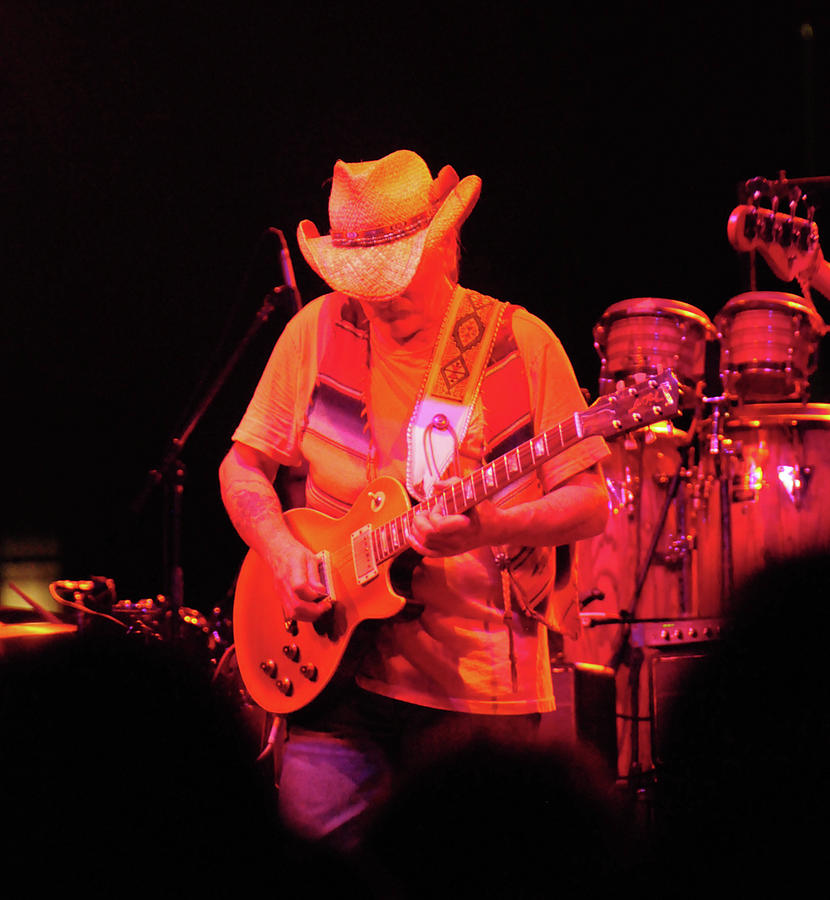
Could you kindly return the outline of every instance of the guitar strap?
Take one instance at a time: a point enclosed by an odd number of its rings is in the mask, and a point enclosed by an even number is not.
[[[406,486],[411,495],[421,500],[431,495],[434,486],[455,459],[469,426],[480,390],[482,379],[506,305],[494,299],[457,286],[453,294],[433,351],[433,356],[414,408],[407,432],[407,447]]]

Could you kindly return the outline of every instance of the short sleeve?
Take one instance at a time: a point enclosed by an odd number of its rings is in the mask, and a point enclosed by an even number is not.
[[[513,317],[514,336],[525,363],[528,379],[534,431],[539,434],[557,425],[577,412],[585,410],[587,405],[568,357],[559,339],[542,320],[523,309],[517,309]],[[548,492],[574,475],[589,468],[609,456],[610,452],[602,437],[591,436],[560,453],[542,467],[541,478],[543,490]]]
[[[299,444],[303,420],[317,375],[318,357],[317,347],[318,321],[323,297],[305,306],[291,319],[274,347],[242,420],[233,433],[232,439],[250,446],[282,465],[297,466],[302,461]]]

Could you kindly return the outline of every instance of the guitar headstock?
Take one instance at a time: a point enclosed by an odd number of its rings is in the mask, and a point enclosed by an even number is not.
[[[679,412],[680,387],[676,378],[670,369],[656,375],[635,376],[633,383],[613,393],[599,398],[582,416],[583,433],[594,434],[611,437],[674,417]]]
[[[820,247],[818,228],[811,215],[806,218],[795,216],[792,212],[788,213],[749,204],[737,206],[730,215],[727,227],[727,236],[734,249],[744,252],[758,249],[776,276],[783,281],[791,281],[814,268]]]

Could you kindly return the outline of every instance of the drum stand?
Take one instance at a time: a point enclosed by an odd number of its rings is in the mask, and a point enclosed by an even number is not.
[[[636,790],[646,787],[643,777],[648,774],[642,768],[640,757],[641,696],[643,669],[646,659],[645,647],[651,643],[634,635],[635,626],[653,621],[637,619],[637,607],[648,576],[657,554],[657,547],[664,530],[670,509],[677,500],[681,485],[689,472],[689,458],[698,421],[697,416],[692,424],[689,441],[679,448],[681,456],[680,463],[670,482],[644,558],[637,571],[630,609],[621,611],[616,623],[624,626],[620,642],[609,666],[616,672],[625,663],[629,671],[627,686],[630,699],[630,759],[627,777],[630,785]],[[712,458],[720,499],[719,522],[722,535],[720,561],[721,574],[719,603],[722,611],[728,602],[733,586],[733,576],[730,509],[731,503],[730,481],[727,457],[734,451],[728,438],[724,436],[725,413],[735,398],[726,394],[715,397],[701,397],[702,402],[712,406],[711,427],[702,450]],[[692,612],[689,594],[691,561],[686,536],[685,506],[681,504],[677,511],[678,543],[687,543],[678,550],[683,557],[679,599],[681,618]]]
[[[723,413],[733,398],[726,394],[714,397],[702,399],[712,405],[712,426],[709,438],[708,453],[712,457],[715,469],[715,478],[719,488],[720,500],[721,550],[721,577],[720,603],[722,612],[729,600],[733,586],[733,574],[731,532],[731,504],[729,472],[724,462],[730,443],[724,436],[724,420]]]
[[[669,511],[676,500],[679,488],[687,472],[690,444],[687,444],[681,453],[680,463],[669,484],[656,526],[653,531],[647,552],[637,574],[630,610],[620,610],[620,622],[624,627],[619,646],[611,661],[611,667],[615,673],[625,661],[629,669],[628,689],[630,694],[631,759],[627,776],[630,784],[639,789],[643,774],[639,760],[640,749],[639,730],[641,722],[640,715],[641,674],[645,655],[642,647],[632,642],[631,625],[637,621],[636,609],[644,588],[646,579],[656,555],[657,546],[663,532]],[[681,581],[681,601],[684,611],[688,610],[686,587],[688,583],[688,548],[681,548],[679,552],[683,554],[683,575]],[[681,515],[678,519],[678,530],[685,534],[685,518]]]

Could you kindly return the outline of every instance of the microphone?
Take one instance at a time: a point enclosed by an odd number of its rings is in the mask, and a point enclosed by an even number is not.
[[[296,280],[288,246],[284,236],[283,232],[275,228],[271,228],[272,233],[277,235],[281,244],[280,259],[283,277],[283,284],[290,289],[294,298],[295,305],[297,312],[301,308],[302,303]]]

